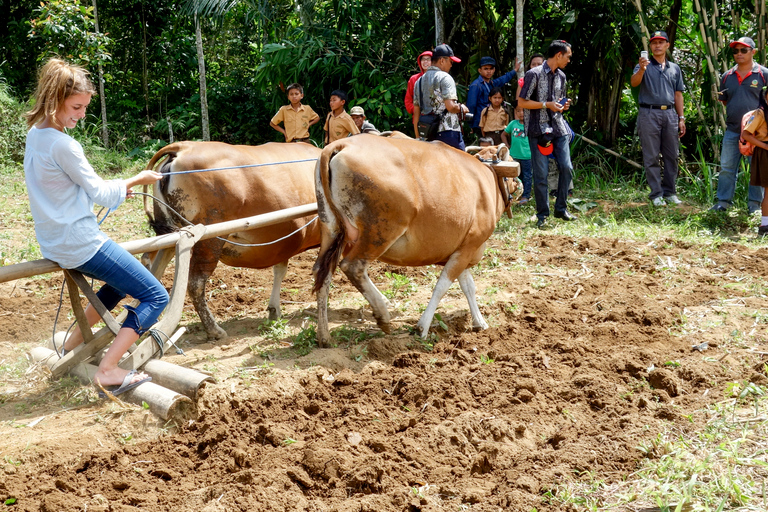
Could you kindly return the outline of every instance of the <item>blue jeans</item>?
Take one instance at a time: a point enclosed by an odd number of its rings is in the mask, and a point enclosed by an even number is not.
[[[538,219],[542,220],[550,215],[548,188],[548,157],[541,154],[538,148],[538,137],[529,137],[529,142],[532,157],[533,187]],[[570,156],[569,137],[565,135],[555,138],[552,142],[554,146],[553,154],[560,173],[558,183],[555,207],[555,213],[564,213],[567,209],[567,198],[569,185],[572,179],[572,173],[573,169]]]
[[[731,206],[734,195],[740,169],[740,164],[742,156],[739,150],[738,143],[741,134],[730,131],[725,131],[723,138],[721,157],[721,169],[719,174],[717,190],[716,196],[718,204],[726,208]],[[748,200],[749,212],[759,211],[763,197],[763,188],[750,185],[748,191]],[[747,168],[751,162],[751,157],[745,157],[747,160]]]
[[[462,151],[465,151],[465,143],[463,139],[462,131],[443,131],[437,133],[437,139],[449,145]]]
[[[519,162],[521,170],[520,171],[520,177],[523,184],[523,190],[522,197],[526,198],[530,198],[531,194],[532,182],[532,164],[530,159],[522,159],[517,161]]]
[[[87,276],[105,282],[96,295],[110,311],[128,294],[141,302],[137,307],[125,306],[129,314],[122,327],[130,328],[140,335],[147,331],[156,321],[168,303],[168,294],[163,286],[146,267],[141,264],[136,258],[112,240],[108,240],[89,261],[75,269]]]

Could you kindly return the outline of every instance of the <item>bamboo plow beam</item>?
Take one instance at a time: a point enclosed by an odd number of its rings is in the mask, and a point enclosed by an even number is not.
[[[119,400],[141,406],[145,403],[149,406],[149,410],[163,420],[172,420],[183,421],[193,418],[196,413],[196,406],[190,398],[153,382],[148,382],[131,390],[119,395]],[[58,356],[54,351],[44,347],[34,347],[29,351],[32,359],[45,365],[50,368],[57,362]],[[93,378],[97,370],[97,366],[81,363],[72,369],[71,373],[80,379],[83,384],[93,383]]]
[[[243,231],[269,226],[307,216],[317,212],[317,203],[313,203],[241,219],[206,226],[206,230],[201,240],[229,234],[234,232]],[[43,259],[6,266],[0,269],[0,283],[8,282],[13,280],[62,270],[60,266],[51,260]],[[121,243],[122,247],[132,254],[136,254],[174,247],[180,236],[178,232],[160,236]]]
[[[193,401],[197,400],[199,390],[208,383],[216,383],[213,377],[203,374],[192,369],[173,364],[159,359],[152,359],[143,367],[143,371],[152,377],[152,382],[188,397]]]

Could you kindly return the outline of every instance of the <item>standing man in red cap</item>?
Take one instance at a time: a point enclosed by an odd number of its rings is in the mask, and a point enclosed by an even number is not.
[[[675,204],[681,203],[676,194],[676,182],[678,170],[679,139],[686,133],[683,98],[684,87],[682,73],[678,65],[667,60],[666,53],[670,46],[666,31],[655,31],[650,40],[651,58],[646,58],[642,53],[630,81],[632,87],[640,87],[638,99],[639,105],[637,123],[647,181],[651,190],[649,198],[654,206],[664,206],[668,203]],[[660,152],[664,165],[664,174],[662,178],[659,158]]]
[[[435,140],[439,140],[462,151],[466,150],[459,119],[459,113],[468,111],[467,107],[459,103],[455,82],[449,73],[453,63],[458,63],[462,61],[455,56],[451,47],[446,44],[436,46],[432,54],[432,63],[423,76],[417,80],[414,89],[414,121],[418,123],[420,119],[432,117],[437,125]]]
[[[529,141],[533,174],[533,186],[537,212],[537,227],[544,228],[546,220],[550,213],[548,187],[548,155],[553,154],[560,173],[558,183],[554,216],[568,222],[578,218],[567,211],[567,197],[573,169],[571,161],[569,144],[570,130],[562,114],[569,108],[571,103],[566,94],[566,75],[562,70],[570,61],[572,54],[571,45],[564,40],[554,40],[547,51],[547,60],[526,72],[518,103],[524,110],[525,128]]]
[[[724,211],[731,207],[742,157],[739,148],[739,139],[741,135],[741,122],[744,114],[758,108],[760,94],[768,83],[768,69],[754,62],[755,44],[750,37],[742,37],[729,44],[736,64],[721,77],[720,99],[726,107],[727,126],[722,138],[721,163],[716,196],[717,200],[711,211]],[[750,214],[760,210],[763,197],[763,187],[749,185],[748,194],[748,206]],[[748,157],[748,163],[752,159]]]

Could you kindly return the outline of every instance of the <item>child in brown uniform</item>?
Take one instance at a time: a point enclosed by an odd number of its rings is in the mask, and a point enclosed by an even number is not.
[[[490,137],[496,146],[502,142],[501,135],[509,123],[510,119],[508,114],[502,105],[503,99],[503,90],[499,87],[494,87],[490,92],[488,98],[491,104],[482,111],[479,126],[481,130],[483,137]]]
[[[766,111],[768,111],[768,92],[759,96],[759,106],[748,120],[741,134],[741,138],[750,143],[754,146],[750,169],[750,185],[764,187],[764,196],[761,205],[761,224],[758,229],[758,237],[768,236],[768,124],[766,120]]]
[[[345,92],[340,90],[336,90],[331,93],[329,105],[331,110],[326,119],[324,130],[326,131],[325,142],[326,145],[337,140],[356,134],[361,133],[351,116],[345,110],[345,105],[347,100],[347,96]]]
[[[284,135],[286,142],[309,142],[309,127],[317,123],[321,117],[309,106],[301,103],[304,96],[303,91],[303,87],[297,83],[293,83],[287,87],[286,93],[290,104],[282,107],[280,109],[270,122],[270,126]],[[283,127],[278,126],[283,122]]]

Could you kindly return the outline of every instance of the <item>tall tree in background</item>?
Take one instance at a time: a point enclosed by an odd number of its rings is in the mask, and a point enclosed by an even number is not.
[[[102,122],[102,140],[105,148],[109,146],[109,141],[107,115],[106,98],[104,88],[104,77],[102,61],[98,59],[98,83],[100,99]],[[97,5],[96,0],[93,0],[92,4],[93,6],[93,11],[95,31],[98,35],[100,33],[99,28]]]
[[[195,25],[195,37],[198,61],[200,92],[201,113],[202,127],[202,140],[206,141],[210,141],[210,132],[208,112],[206,74],[204,55],[203,49],[202,38],[199,16],[196,13],[194,17]]]

